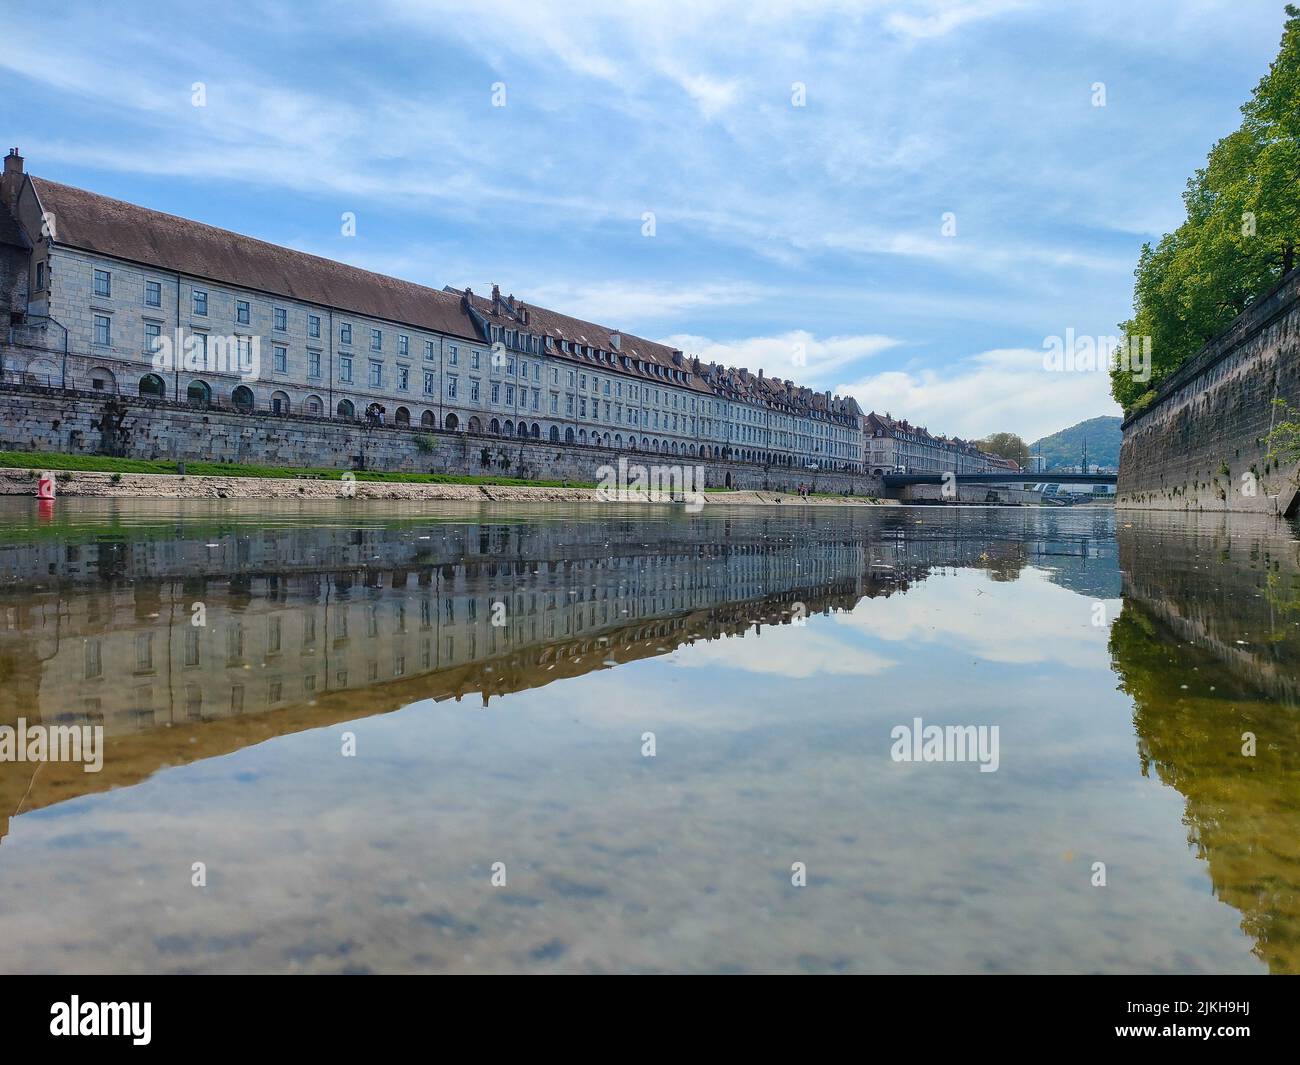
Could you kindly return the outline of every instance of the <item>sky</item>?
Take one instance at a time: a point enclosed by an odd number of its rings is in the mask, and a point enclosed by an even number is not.
[[[1240,108],[1278,50],[1284,14],[1281,0],[859,0],[855,3],[569,2],[481,0],[469,6],[412,0],[216,5],[8,2],[0,71],[7,145],[19,146],[32,173],[424,284],[491,288],[699,355],[856,398],[861,406],[971,439],[1006,430],[1032,440],[1092,416],[1117,413],[1105,373],[1045,370],[1049,337],[1110,337],[1130,312],[1133,269],[1141,246],[1182,221],[1181,191],[1214,142],[1238,125]]]

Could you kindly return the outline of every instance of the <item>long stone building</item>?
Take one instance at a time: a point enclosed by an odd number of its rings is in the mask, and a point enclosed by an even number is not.
[[[981,451],[974,443],[957,438],[933,435],[925,428],[872,411],[863,418],[865,467],[868,472],[879,475],[893,472],[910,473],[936,473],[951,472],[955,474],[1018,472],[1020,467],[1015,462]]]
[[[0,199],[0,311],[7,311],[8,327],[0,336],[0,376],[4,382],[153,399],[203,408],[413,427],[777,467],[861,472],[864,462],[862,415],[856,401],[762,374],[705,363],[665,345],[503,296],[421,286],[29,175],[15,148],[6,156]]]

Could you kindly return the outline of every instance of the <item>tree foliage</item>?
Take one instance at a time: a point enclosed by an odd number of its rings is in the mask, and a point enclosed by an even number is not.
[[[1030,451],[1028,446],[1019,435],[1008,432],[999,432],[977,442],[977,447],[984,452],[1015,461],[1022,467],[1028,464]]]
[[[1242,109],[1242,125],[1213,146],[1205,166],[1194,173],[1183,196],[1187,218],[1177,230],[1142,248],[1135,274],[1133,317],[1119,326],[1128,338],[1152,337],[1152,371],[1150,381],[1135,380],[1132,369],[1121,366],[1112,371],[1112,395],[1127,409],[1171,374],[1294,266],[1300,237],[1300,9],[1289,3],[1279,54]]]

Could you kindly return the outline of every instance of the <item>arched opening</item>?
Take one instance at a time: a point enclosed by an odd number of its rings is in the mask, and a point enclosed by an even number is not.
[[[585,428],[579,429],[578,444],[587,445],[587,433]]]
[[[271,400],[271,410],[273,414],[280,415],[288,415],[290,408],[290,403],[288,395],[284,392],[278,390],[272,393]]]
[[[570,444],[576,443],[573,429],[571,427],[567,427],[565,431],[565,443]]]
[[[304,404],[304,410],[306,414],[318,417],[323,415],[324,411],[324,407],[323,402],[319,396],[313,395],[309,395]]]
[[[616,433],[614,439],[614,446],[617,448],[621,448],[623,444],[621,433]]]
[[[560,436],[559,427],[552,425],[549,430],[549,440],[553,443],[560,443]]]
[[[514,424],[511,419],[507,419],[504,423],[504,435],[509,436],[514,436]]]
[[[188,384],[186,396],[188,404],[198,407],[205,407],[211,403],[211,389],[207,383],[199,379],[195,379]]]
[[[232,393],[232,402],[235,408],[239,410],[250,411],[254,409],[255,405],[255,399],[252,390],[246,386],[241,385],[235,388]]]
[[[468,431],[473,434],[477,434],[481,433],[481,423],[479,417],[473,416],[469,419],[468,426]]]
[[[501,427],[499,419],[493,417],[489,424],[489,433],[493,435],[500,435]]]
[[[610,434],[607,432],[602,435],[601,443],[606,447],[610,447]]]
[[[410,426],[410,413],[409,409],[403,406],[399,406],[395,412],[395,424],[401,426]]]
[[[732,485],[732,479],[730,471],[728,471],[725,476],[725,487],[730,488]]]
[[[521,420],[518,424],[517,429],[517,436],[521,438],[527,438],[529,431],[527,423]]]
[[[540,439],[541,431],[539,423],[532,423],[530,430],[530,436],[534,439]]]
[[[459,427],[459,419],[457,415],[453,413],[447,413],[445,420],[445,427],[447,430],[456,431]]]
[[[355,407],[351,400],[346,399],[342,399],[337,403],[336,412],[339,417],[348,418],[350,419],[355,417]]]
[[[143,397],[161,399],[165,397],[165,383],[159,375],[151,373],[142,376],[139,382],[139,394]]]
[[[436,424],[436,416],[434,412],[430,410],[425,410],[421,416],[421,426],[428,428],[433,428]]]
[[[109,369],[102,367],[96,367],[90,371],[90,384],[91,390],[112,393],[116,392],[116,382],[114,374]]]
[[[644,437],[641,440],[641,449],[645,451],[649,451],[650,447],[648,438]]]

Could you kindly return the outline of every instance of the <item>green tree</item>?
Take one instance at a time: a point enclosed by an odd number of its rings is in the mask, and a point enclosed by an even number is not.
[[[1018,435],[1008,432],[997,432],[976,443],[977,447],[984,452],[1015,461],[1023,467],[1028,464],[1030,453],[1029,447]]]
[[[1135,379],[1135,367],[1117,366],[1112,372],[1112,395],[1129,410],[1294,267],[1300,236],[1300,8],[1288,3],[1279,54],[1243,108],[1241,127],[1212,146],[1205,167],[1193,174],[1183,195],[1187,218],[1180,227],[1154,245],[1144,244],[1135,273],[1133,316],[1119,327],[1132,340],[1151,337],[1152,370],[1149,382]]]

